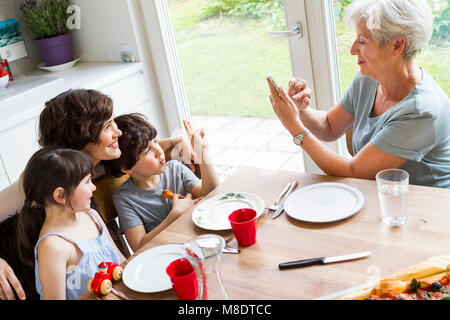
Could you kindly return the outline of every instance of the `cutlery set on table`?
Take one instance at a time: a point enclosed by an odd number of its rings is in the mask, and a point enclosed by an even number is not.
[[[274,210],[271,217],[274,219],[281,215],[281,214],[284,210],[284,202],[289,195],[295,190],[298,185],[298,181],[294,181],[287,184],[281,193],[275,201],[272,206],[269,207],[269,213]]]
[[[353,260],[369,256],[372,253],[367,251],[365,252],[357,253],[339,256],[329,257],[322,257],[306,259],[299,260],[281,263],[279,265],[279,270],[294,268],[304,267],[318,264],[322,264],[333,263],[343,261]],[[284,206],[287,199],[295,190],[298,186],[298,181],[294,181],[287,184],[283,190],[271,206],[266,209],[269,209],[269,215],[272,211],[272,219],[279,217],[284,211]]]

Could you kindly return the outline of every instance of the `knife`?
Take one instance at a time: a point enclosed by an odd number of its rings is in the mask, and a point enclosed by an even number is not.
[[[314,265],[319,264],[324,264],[343,261],[352,260],[361,258],[369,256],[372,252],[367,251],[365,252],[357,253],[339,256],[329,257],[322,257],[295,261],[287,262],[279,264],[279,269],[284,269],[302,267]]]
[[[286,194],[290,187],[292,183],[293,182],[289,182],[285,187],[283,190],[274,202],[268,209],[274,211],[278,208],[279,203],[282,199],[285,194]]]
[[[289,195],[293,192],[298,185],[298,181],[294,181],[290,187],[286,195],[282,201],[279,205],[277,209],[272,216],[273,219],[279,216],[284,210],[284,204]]]
[[[240,249],[229,247],[224,247],[226,248],[222,249],[222,253],[225,253],[236,254],[240,253]]]

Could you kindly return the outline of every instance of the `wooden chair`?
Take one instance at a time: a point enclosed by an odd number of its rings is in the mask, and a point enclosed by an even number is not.
[[[117,217],[117,212],[114,206],[112,195],[116,189],[129,179],[128,174],[118,178],[110,175],[105,175],[95,180],[96,189],[93,194],[94,199],[96,204],[96,208],[107,226],[110,233],[119,250],[123,253],[126,258],[127,258],[131,255],[124,237],[115,218]],[[172,149],[168,149],[165,153],[165,157],[167,161],[171,160],[171,153]],[[201,178],[199,165],[195,163],[195,173],[197,177]]]
[[[96,189],[93,194],[94,199],[96,204],[96,208],[104,221],[114,241],[118,248],[127,259],[130,255],[130,252],[127,246],[126,241],[120,230],[117,221],[114,219],[117,217],[117,213],[113,203],[112,195],[116,189],[129,179],[128,174],[118,178],[109,175],[105,175],[95,180],[94,182]]]
[[[348,152],[353,156],[354,156],[352,146],[352,142],[353,128],[346,132],[346,144]]]

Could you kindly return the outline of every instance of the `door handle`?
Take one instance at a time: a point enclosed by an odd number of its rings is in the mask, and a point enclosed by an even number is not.
[[[300,22],[297,22],[292,30],[288,31],[277,31],[269,32],[269,35],[272,37],[289,37],[287,38],[294,37],[298,37],[298,39],[301,39],[303,37],[302,28]]]

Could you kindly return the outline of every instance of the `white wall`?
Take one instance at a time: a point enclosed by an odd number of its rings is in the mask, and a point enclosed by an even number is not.
[[[127,0],[72,0],[73,4],[79,6],[81,10],[81,20],[80,29],[73,32],[74,41],[74,54],[81,54],[83,62],[99,62],[120,61],[120,51],[118,47],[125,45],[132,45],[136,49],[136,42],[129,14]],[[114,55],[112,58],[110,54]]]
[[[161,97],[159,84],[155,73],[154,66],[153,57],[145,52],[145,43],[138,44],[136,34],[144,31],[140,25],[136,26],[136,21],[131,21],[130,10],[127,0],[72,0],[73,4],[79,6],[81,10],[81,29],[73,31],[74,45],[74,52],[80,54],[83,62],[101,62],[120,61],[120,48],[130,44],[136,53],[137,61],[141,61],[144,67],[144,73],[147,89],[150,95],[150,101],[151,105],[148,110],[149,121],[158,128],[158,133],[161,138],[167,137],[170,133],[165,110]]]

